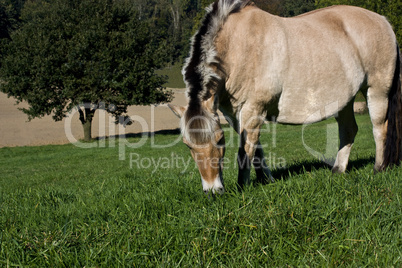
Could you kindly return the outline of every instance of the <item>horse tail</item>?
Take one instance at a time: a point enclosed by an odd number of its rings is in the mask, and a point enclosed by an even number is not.
[[[397,59],[393,81],[392,86],[390,90],[388,98],[389,102],[388,107],[387,118],[388,122],[384,153],[384,160],[381,169],[387,168],[388,166],[399,165],[402,159],[402,98],[401,85],[402,81],[401,56],[399,46],[397,46]]]

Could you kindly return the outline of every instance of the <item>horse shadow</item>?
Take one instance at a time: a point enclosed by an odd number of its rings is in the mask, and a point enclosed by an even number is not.
[[[281,180],[285,181],[296,174],[303,174],[322,169],[327,169],[331,170],[332,166],[324,162],[317,160],[311,161],[305,161],[292,164],[284,168],[273,169],[271,172],[274,179],[277,181]],[[370,164],[374,163],[375,159],[374,157],[369,157],[367,158],[363,158],[349,161],[348,167],[346,173],[352,170],[360,169]],[[271,181],[267,179],[265,180],[257,180],[257,184],[265,185],[271,183]]]

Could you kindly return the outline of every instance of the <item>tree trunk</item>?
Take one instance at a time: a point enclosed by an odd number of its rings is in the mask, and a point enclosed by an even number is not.
[[[92,139],[92,121],[95,111],[95,109],[91,109],[90,107],[85,107],[85,109],[79,109],[80,116],[80,120],[83,126],[84,134],[84,141],[86,142],[90,142]]]
[[[92,119],[90,120],[86,120],[84,124],[83,123],[84,137],[84,141],[87,142],[91,141],[92,139]]]
[[[174,34],[177,35],[180,29],[180,7],[181,9],[180,3],[172,3],[172,4],[170,7],[173,20]]]

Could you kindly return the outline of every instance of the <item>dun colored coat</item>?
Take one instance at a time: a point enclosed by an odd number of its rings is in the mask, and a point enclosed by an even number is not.
[[[392,27],[384,17],[362,8],[349,6],[334,6],[314,11],[292,18],[282,18],[263,11],[247,0],[218,0],[209,6],[201,27],[192,39],[190,55],[183,69],[183,73],[187,88],[188,107],[169,106],[181,119],[181,125],[184,142],[189,146],[200,171],[204,191],[223,192],[222,161],[224,155],[224,137],[217,115],[217,110],[222,111],[232,126],[242,136],[238,155],[239,171],[238,182],[240,186],[249,182],[250,167],[253,162],[259,178],[272,178],[259,145],[260,128],[265,119],[275,118],[278,123],[291,124],[304,124],[316,122],[335,116],[339,127],[340,146],[332,172],[345,172],[349,156],[358,128],[353,113],[353,99],[360,90],[367,99],[376,146],[375,170],[379,171],[390,165],[399,164],[401,159],[402,114],[400,53]]]

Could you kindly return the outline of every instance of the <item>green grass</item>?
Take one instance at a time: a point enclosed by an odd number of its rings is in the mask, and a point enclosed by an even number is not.
[[[373,175],[374,144],[368,115],[356,116],[360,129],[352,153],[348,174],[332,175],[330,169],[319,162],[306,151],[301,140],[302,127],[278,125],[274,137],[272,128],[263,135],[262,143],[271,146],[265,149],[267,155],[286,163],[286,168],[274,170],[277,183],[264,185],[255,183],[241,192],[236,191],[237,171],[232,162],[224,171],[226,194],[210,200],[203,194],[199,175],[192,159],[188,169],[183,170],[183,165],[176,164],[169,168],[167,164],[155,170],[145,159],[189,159],[190,153],[182,142],[170,148],[153,148],[150,140],[141,148],[126,148],[125,160],[119,160],[118,139],[115,147],[107,143],[105,148],[81,149],[73,145],[7,148],[0,148],[0,267],[69,267],[73,266],[98,267],[135,266],[200,267],[280,267],[289,266],[336,267],[341,266],[402,267],[402,217],[401,213],[402,167]],[[327,130],[335,121],[331,120],[304,128],[305,143],[315,150],[324,150]],[[177,140],[178,135],[157,135],[153,143],[160,146]],[[227,158],[235,159],[237,141],[233,141],[227,151]],[[130,153],[136,153],[132,159],[143,164],[144,168],[137,167],[135,162],[130,169]],[[139,138],[130,138],[129,143],[139,142]],[[226,130],[226,137],[230,140],[231,133]]]
[[[165,87],[174,88],[185,88],[185,84],[184,83],[182,73],[181,75],[182,64],[178,63],[174,65],[169,67],[167,67],[161,70],[158,70],[156,73],[160,75],[164,75],[168,77],[168,82],[164,85]]]
[[[355,98],[355,102],[366,102],[366,99],[363,94],[359,91],[356,96]]]

